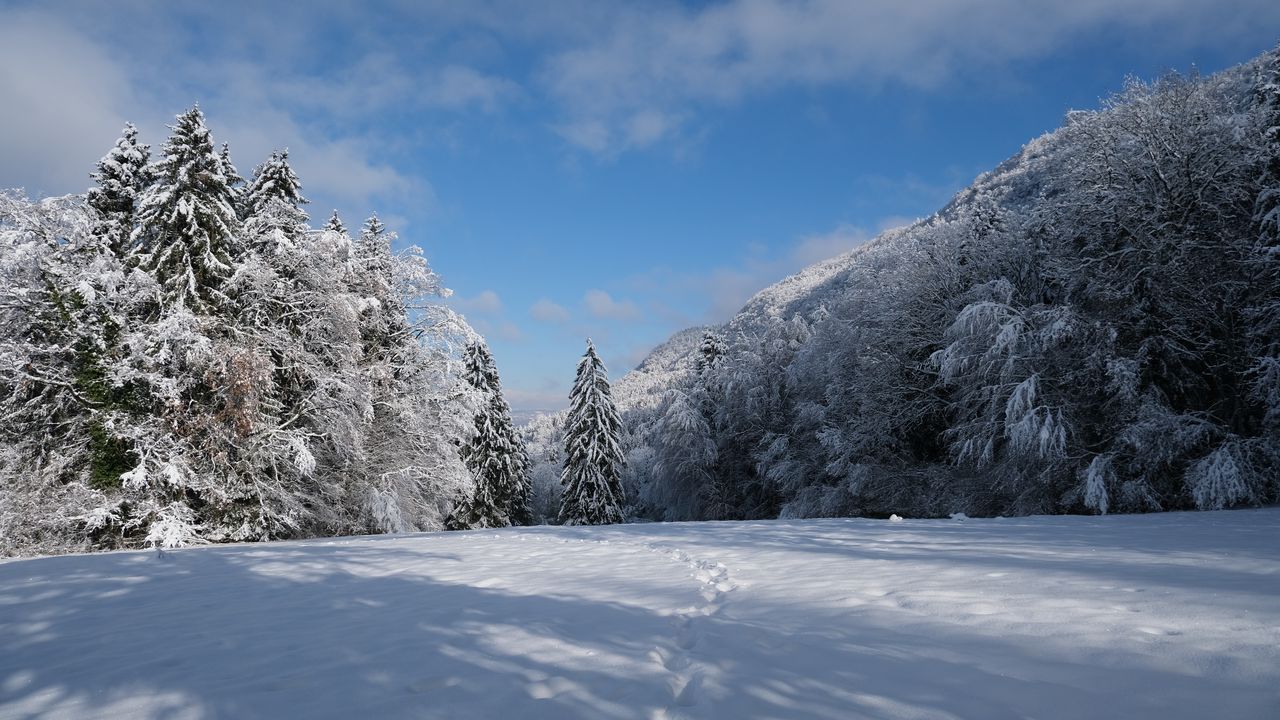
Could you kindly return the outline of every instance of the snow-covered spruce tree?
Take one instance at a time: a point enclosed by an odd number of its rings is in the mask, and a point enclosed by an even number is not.
[[[340,217],[337,210],[334,209],[330,217],[325,223],[324,230],[343,235],[347,235],[347,230]]]
[[[596,352],[594,345],[588,339],[586,352],[578,365],[576,377],[570,396],[570,406],[565,428],[565,458],[562,479],[563,490],[560,517],[562,523],[572,525],[597,525],[623,522],[623,496],[620,475],[624,459],[621,443],[622,428],[620,419],[612,398],[606,368]]]
[[[224,171],[224,162],[214,147],[202,113],[197,106],[179,115],[163,150],[163,157],[149,169],[155,181],[143,194],[137,213],[137,224],[132,235],[138,265],[152,276],[163,289],[159,301],[166,306],[183,305],[195,312],[202,312],[225,303],[227,299],[221,288],[234,271],[234,266],[241,252],[236,241],[239,224],[234,208],[234,199]]]
[[[130,240],[139,201],[150,182],[149,147],[138,143],[136,128],[129,123],[113,149],[98,163],[98,172],[91,175],[98,183],[87,192],[87,203],[93,216],[92,238],[68,238],[62,264],[64,273],[74,273],[81,278],[63,297],[63,309],[76,334],[76,375],[79,392],[86,400],[93,418],[88,429],[89,483],[97,488],[119,488],[121,474],[137,463],[129,441],[109,419],[113,412],[141,410],[142,406],[132,387],[111,382],[110,369],[118,364],[121,354],[119,338],[128,320],[123,306],[127,289],[126,264],[133,249]]]
[[[123,256],[129,243],[139,199],[148,183],[149,146],[139,143],[137,129],[131,124],[126,124],[121,136],[109,153],[98,162],[97,169],[91,176],[98,184],[88,191],[87,202],[96,214],[93,232],[112,254]]]
[[[353,250],[351,287],[362,299],[360,321],[363,355],[362,362],[365,367],[370,391],[376,393],[389,391],[395,379],[389,368],[403,361],[396,354],[405,347],[411,331],[405,306],[396,295],[395,280],[395,260],[391,250],[393,236],[374,214],[365,223]]]
[[[392,251],[392,235],[375,213],[367,219],[355,244],[355,281],[368,298],[385,306],[392,299],[394,263]],[[389,313],[395,315],[389,309],[384,307],[384,314]]]
[[[477,397],[478,408],[474,417],[474,434],[460,447],[460,453],[473,477],[474,491],[459,501],[451,517],[450,527],[462,529],[525,525],[531,522],[530,500],[531,488],[528,476],[528,461],[521,438],[517,435],[511,420],[509,407],[503,397],[496,365],[486,345],[479,341],[469,344],[465,352],[463,377]]]
[[[317,252],[323,253],[326,249],[318,246],[312,248],[312,234],[308,226],[309,218],[301,206],[309,202],[301,193],[301,183],[288,162],[288,155],[287,151],[272,153],[268,160],[257,167],[251,182],[241,195],[241,216],[243,220],[243,236],[247,244],[261,260],[269,265],[281,281],[278,289],[286,296],[271,304],[285,324],[296,324],[300,319],[295,309],[289,307],[291,294],[332,291],[336,286],[322,287],[299,273],[300,266],[312,260]],[[333,278],[313,278],[320,282],[332,282]],[[328,261],[337,263],[339,259],[331,256]]]
[[[221,169],[232,197],[232,205],[242,221],[245,217],[241,213],[246,181],[239,173],[231,158],[229,144],[225,142],[221,145],[219,153],[219,160],[221,164]]]
[[[277,222],[284,219],[288,224],[281,228],[287,232],[299,226],[305,227],[309,219],[300,207],[309,202],[301,193],[301,183],[288,161],[288,150],[273,152],[267,160],[256,168],[252,179],[243,194],[242,215],[247,224],[255,218]],[[266,211],[274,205],[288,209],[288,216],[284,218],[266,218]]]

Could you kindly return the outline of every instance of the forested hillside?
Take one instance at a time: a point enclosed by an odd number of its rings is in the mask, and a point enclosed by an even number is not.
[[[1275,502],[1280,488],[1280,51],[1212,77],[1172,74],[1149,83],[1132,80],[1097,110],[1069,113],[1062,128],[1028,143],[1019,154],[979,178],[937,214],[765,290],[724,326],[680,336],[616,387],[628,435],[627,485],[634,515],[656,519],[724,519],[790,516],[1096,513],[1218,508]],[[528,432],[536,461],[546,463],[539,437],[554,437],[555,418],[542,418]]]

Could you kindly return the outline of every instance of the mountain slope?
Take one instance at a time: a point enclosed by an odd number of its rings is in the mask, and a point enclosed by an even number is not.
[[[682,372],[639,372],[618,385],[644,387],[642,403],[622,392],[632,462],[628,477],[641,515],[664,520],[851,516],[1142,512],[1265,504],[1280,496],[1280,223],[1280,61],[1279,51],[1211,77],[1172,74],[1149,83],[1132,80],[1097,110],[1069,113],[1062,128],[1030,141],[1021,151],[977,179],[931,217],[881,235],[849,254],[819,263],[758,293],[718,331],[727,350],[711,368],[694,375],[696,344],[679,340],[661,348],[665,364]]]

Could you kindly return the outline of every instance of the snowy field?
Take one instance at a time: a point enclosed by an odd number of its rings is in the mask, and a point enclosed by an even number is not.
[[[0,564],[0,718],[654,718],[1279,718],[1280,704],[1280,509],[1098,518],[1066,517],[955,521],[840,520],[640,525],[374,537],[23,560]]]

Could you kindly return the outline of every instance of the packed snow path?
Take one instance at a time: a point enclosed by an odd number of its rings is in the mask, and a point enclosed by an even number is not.
[[[1070,517],[955,521],[832,520],[792,522],[666,524],[391,536],[38,559],[0,563],[0,718],[463,718],[1083,718],[1277,718],[1280,707],[1280,509],[1099,518]]]

